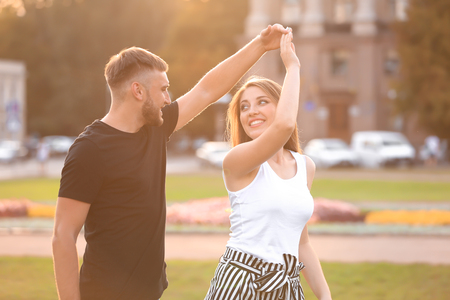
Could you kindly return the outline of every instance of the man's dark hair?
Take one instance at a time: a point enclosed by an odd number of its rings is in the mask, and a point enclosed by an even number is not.
[[[104,74],[107,82],[110,88],[118,87],[122,83],[144,70],[156,70],[164,72],[168,72],[168,64],[158,56],[144,49],[137,47],[132,47],[122,50],[119,54],[112,56],[106,65]]]

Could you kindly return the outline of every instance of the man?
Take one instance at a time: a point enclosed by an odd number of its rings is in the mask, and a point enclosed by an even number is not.
[[[164,254],[165,208],[165,187],[166,143],[171,134],[186,124],[209,105],[224,96],[266,51],[278,48],[281,35],[289,31],[280,25],[270,26],[237,53],[221,63],[205,75],[193,89],[174,102],[170,102],[168,91],[167,64],[159,57],[143,49],[134,47],[124,50],[111,58],[105,69],[105,76],[111,91],[112,101],[110,110],[104,118],[89,125],[74,143],[67,156],[63,170],[56,212],[53,242],[53,253],[56,282],[60,299],[145,299],[154,300],[159,298],[168,285],[165,272]],[[83,224],[87,243],[82,267],[79,273],[76,241]]]

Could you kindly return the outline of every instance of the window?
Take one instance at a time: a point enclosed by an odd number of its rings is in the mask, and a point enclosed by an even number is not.
[[[384,65],[384,71],[386,75],[394,75],[398,74],[399,65],[399,61],[398,54],[395,50],[391,50],[387,51],[385,60]]]
[[[333,50],[331,54],[331,64],[332,74],[336,76],[340,76],[347,75],[348,71],[349,57],[350,56],[348,51],[342,50]]]
[[[407,18],[406,14],[406,10],[408,5],[408,0],[389,0],[389,9],[391,18],[396,20],[405,21]]]
[[[349,23],[352,21],[353,9],[353,2],[350,0],[336,0],[334,8],[334,19],[336,23],[340,24],[345,23]]]
[[[281,13],[282,17],[283,24],[286,26],[290,26],[293,27],[300,22],[300,4],[298,0],[284,0],[284,4],[283,4]]]

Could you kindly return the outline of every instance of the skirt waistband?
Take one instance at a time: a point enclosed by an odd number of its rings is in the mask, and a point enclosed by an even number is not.
[[[303,262],[297,263],[297,259],[295,256],[288,254],[283,254],[284,264],[266,262],[249,254],[232,249],[227,247],[225,254],[221,258],[221,263],[229,264],[246,271],[252,274],[253,282],[253,288],[257,291],[269,293],[279,289],[283,289],[279,299],[287,299],[292,300],[296,299],[294,291],[300,289],[300,299],[304,299],[303,292],[299,280],[299,273],[304,267]]]
[[[225,262],[230,260],[234,262],[238,262],[244,264],[252,269],[261,270],[255,273],[265,272],[264,273],[268,272],[285,270],[290,277],[298,276],[300,271],[306,266],[301,262],[297,264],[297,259],[295,256],[288,254],[283,254],[284,264],[269,262],[258,258],[250,254],[246,253],[227,247],[225,252],[222,258]]]

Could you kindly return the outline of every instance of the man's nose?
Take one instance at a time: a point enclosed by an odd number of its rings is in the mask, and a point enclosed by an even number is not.
[[[170,96],[168,93],[167,96],[166,96],[164,101],[165,105],[169,105],[171,102]]]

